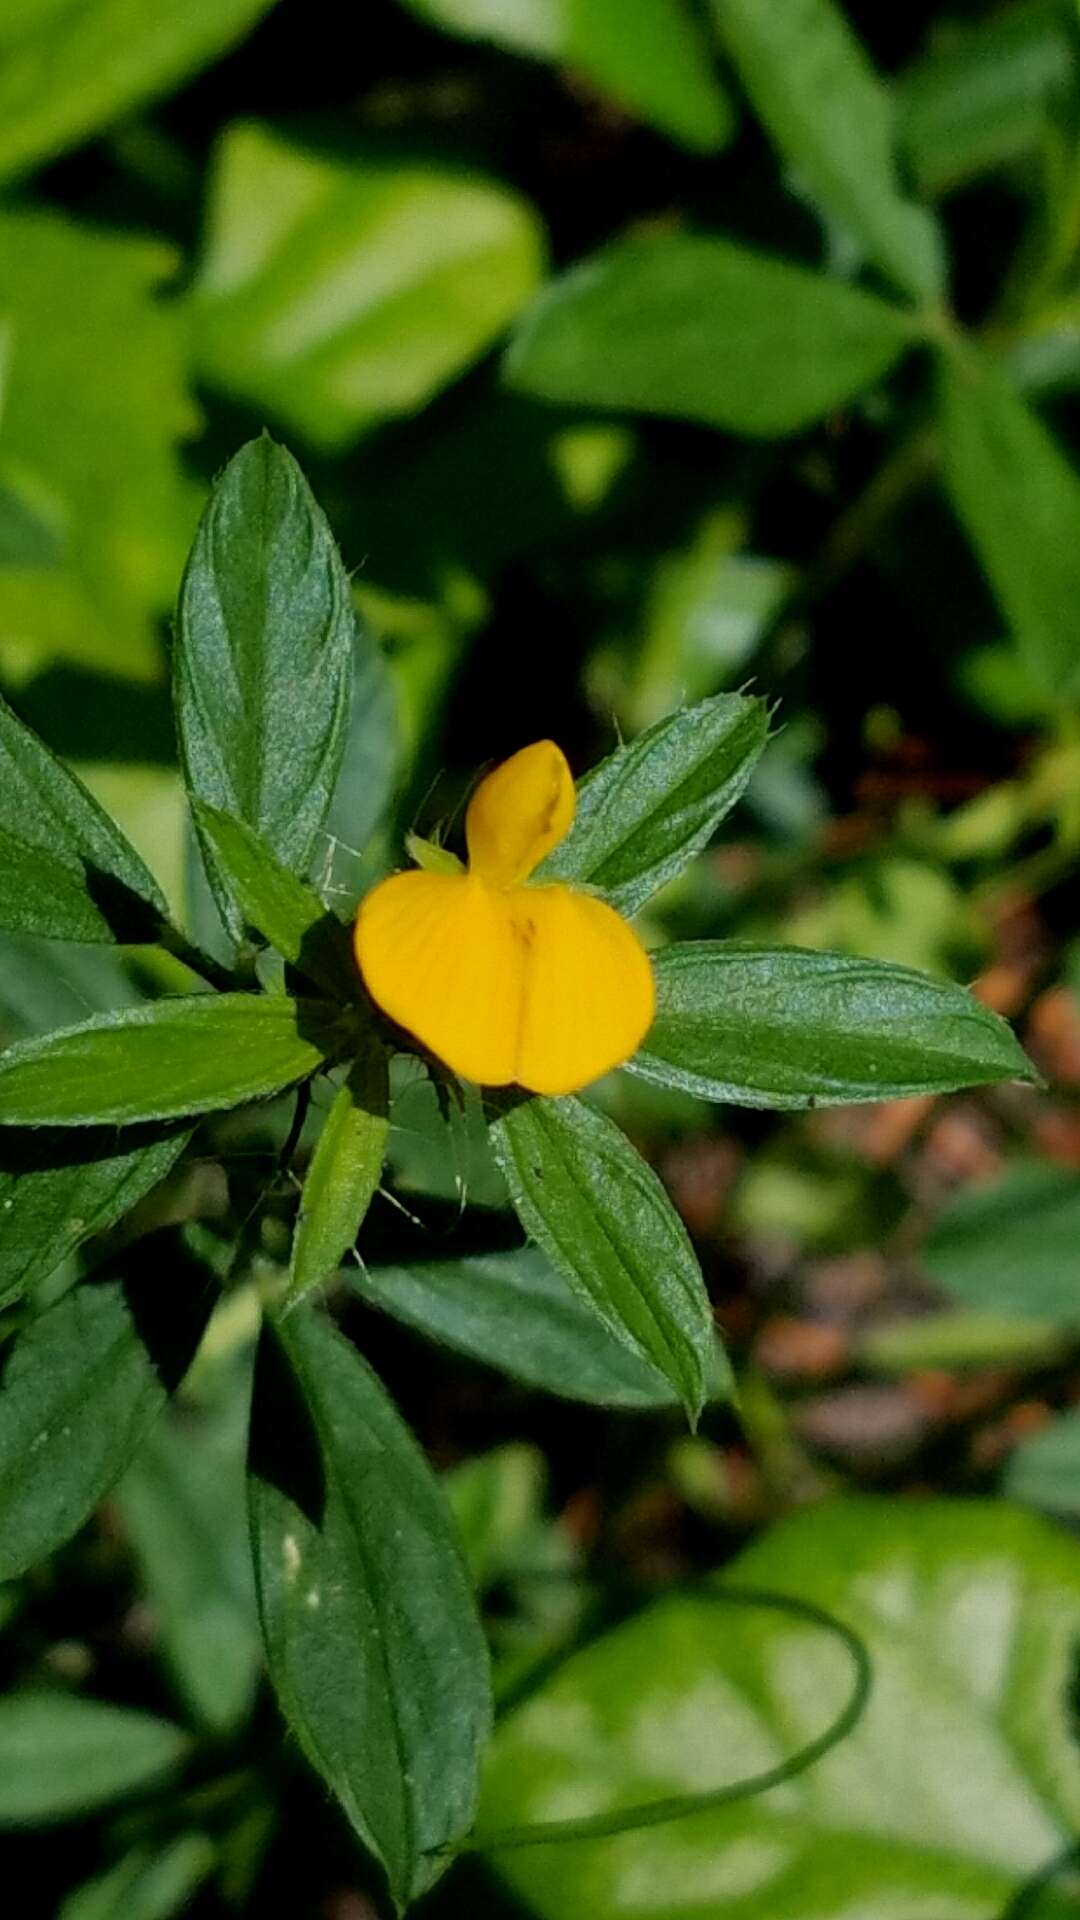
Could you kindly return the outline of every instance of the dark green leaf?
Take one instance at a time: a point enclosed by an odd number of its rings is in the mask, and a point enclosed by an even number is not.
[[[913,325],[903,311],[866,292],[718,238],[682,235],[625,238],[553,283],[524,317],[507,356],[506,375],[513,387],[548,401],[686,418],[739,434],[778,437],[808,425],[879,379],[914,342]]]
[[[1004,1490],[1009,1498],[1072,1519],[1080,1515],[1080,1412],[1074,1410],[1059,1416],[1043,1429],[1022,1440],[1009,1459],[1004,1478]]]
[[[982,172],[1013,161],[1036,149],[1077,83],[1077,47],[1067,14],[1057,0],[1035,0],[1030,4],[1014,4],[960,27],[955,21],[939,46],[935,35],[929,52],[903,74],[897,89],[897,138],[903,154],[923,190],[933,193],[948,192]]]
[[[124,836],[88,792],[0,700],[0,926],[10,931],[50,938],[97,942],[153,940],[167,908],[155,881]]]
[[[517,0],[511,6],[491,5],[489,0],[406,0],[412,10],[451,32],[490,41],[521,53],[555,61],[589,77],[617,102],[693,150],[709,151],[721,145],[732,132],[733,114],[713,69],[709,49],[686,0],[636,0],[629,10],[621,0]]]
[[[274,0],[185,0],[181,7],[160,7],[151,0],[80,0],[79,6],[35,4],[35,0],[8,0],[0,30],[0,177],[8,177],[67,150],[143,102],[169,90],[213,60],[248,31]]]
[[[359,645],[353,681],[350,721],[338,780],[326,818],[327,857],[324,870],[328,880],[339,853],[344,864],[343,881],[352,880],[346,902],[349,906],[362,890],[360,858],[390,811],[401,772],[402,728],[396,684],[384,656],[362,620],[358,619]]]
[[[584,1812],[600,1813],[735,1782],[775,1765],[824,1730],[849,1693],[851,1664],[830,1633],[761,1605],[770,1589],[824,1608],[863,1638],[874,1674],[867,1707],[855,1730],[799,1779],[728,1806],[609,1839],[494,1853],[492,1859],[537,1920],[789,1920],[1021,1920],[1019,1889],[1072,1843],[1080,1816],[1080,1763],[1070,1711],[1080,1624],[1080,1549],[1066,1534],[999,1503],[908,1501],[900,1521],[895,1501],[850,1500],[786,1520],[736,1559],[716,1590],[751,1590],[751,1604],[723,1605],[695,1592],[669,1594],[577,1655],[499,1727],[487,1780],[479,1831]]]
[[[36,502],[28,498],[5,477],[0,477],[0,567],[50,568],[58,564],[62,553],[62,544],[58,530],[39,510]],[[0,328],[0,356],[4,348],[3,330]]]
[[[288,1298],[290,1305],[334,1276],[355,1240],[382,1175],[389,1131],[389,1091],[387,1055],[381,1044],[373,1039],[363,1047],[346,1080],[338,1090],[315,1149],[304,1182],[294,1240]]]
[[[633,915],[653,893],[680,872],[705,845],[744,791],[768,736],[768,713],[764,700],[723,693],[665,718],[604,760],[579,786],[576,817],[569,836],[538,871],[537,878],[566,880],[599,888],[623,914]]]
[[[1006,1023],[975,1000],[966,989],[908,968],[840,953],[713,942],[675,945],[653,956],[658,1002],[655,1024],[629,1067],[642,1077],[711,1100],[755,1107],[787,1108],[891,1099],[1013,1079],[1034,1080],[1036,1074]]]
[[[169,1920],[190,1910],[189,1903],[200,1885],[209,1877],[217,1858],[217,1849],[207,1834],[189,1833],[179,1835],[156,1850],[143,1846],[135,1848],[110,1869],[80,1887],[66,1899],[58,1911],[56,1920]]]
[[[402,1908],[434,1880],[444,1864],[439,1853],[468,1831],[475,1807],[478,1770],[491,1716],[487,1656],[462,1557],[439,1489],[410,1432],[359,1355],[328,1323],[303,1308],[264,1333],[257,1369],[251,1448],[251,1505],[258,1594],[272,1677],[292,1733],[335,1793],[359,1835],[383,1865],[394,1901]]]
[[[417,1262],[409,1266],[370,1267],[350,1277],[357,1295],[435,1340],[541,1390],[593,1404],[637,1408],[671,1405],[677,1396],[669,1380],[623,1341],[611,1336],[591,1305],[586,1306],[539,1249],[532,1248],[464,1259]]]
[[[181,1701],[195,1720],[218,1734],[229,1732],[247,1718],[257,1682],[261,1653],[255,1609],[245,1509],[244,1458],[248,1409],[242,1393],[230,1394],[212,1414],[169,1412],[153,1426],[118,1488],[116,1499],[141,1567],[165,1661]]]
[[[127,1135],[121,1144],[112,1128],[99,1131],[0,1131],[0,1306],[7,1306],[44,1279],[82,1242],[114,1225],[167,1175],[191,1136],[187,1130]]]
[[[242,822],[196,801],[193,811],[199,832],[245,921],[267,940],[302,973],[334,997],[354,1001],[360,996],[359,979],[347,932],[311,888],[280,864],[254,831]]]
[[[923,1250],[923,1264],[931,1277],[947,1294],[968,1304],[1080,1328],[1080,1176],[1068,1169],[1035,1162],[1010,1169],[1001,1180],[957,1191],[936,1220]]]
[[[12,1578],[56,1549],[76,1532],[123,1471],[140,1440],[186,1372],[209,1317],[214,1295],[205,1269],[173,1234],[163,1232],[142,1240],[124,1255],[122,1278],[84,1282],[27,1325],[6,1350],[0,1386],[0,1581]]]
[[[141,1712],[61,1692],[29,1691],[10,1693],[0,1703],[0,1826],[12,1827],[30,1826],[77,1817],[115,1800],[153,1788],[174,1772],[185,1758],[190,1744],[188,1736],[175,1726]]]
[[[135,985],[124,949],[99,945],[92,946],[56,941],[45,943],[34,937],[0,932],[0,1026],[6,1040],[28,1037],[78,1023],[90,1012],[105,1012],[136,1004],[144,997]]]
[[[940,384],[946,477],[954,508],[969,537],[1032,676],[1053,698],[1074,697],[1080,689],[1080,641],[1074,611],[1080,603],[1080,479],[1050,434],[1001,373],[970,358],[961,363],[943,359]]]
[[[534,290],[542,267],[542,236],[529,202],[468,168],[451,169],[427,159],[391,158],[385,151],[334,153],[301,144],[250,121],[228,128],[219,146],[211,189],[206,248],[193,298],[196,355],[202,377],[327,449],[341,447],[382,419],[417,410],[490,347]]]
[[[333,792],[345,744],[356,626],[348,579],[325,517],[292,456],[265,436],[244,446],[220,477],[201,521],[181,589],[174,673],[178,733],[186,779],[193,794],[210,806],[246,822],[288,870],[305,874]],[[210,879],[226,922],[238,937],[242,924],[211,844],[202,842]]]
[[[610,1119],[575,1098],[533,1099],[507,1104],[492,1124],[492,1144],[523,1226],[580,1297],[591,1306],[611,1334],[628,1347],[637,1360],[668,1378],[693,1422],[706,1398],[715,1348],[713,1321],[701,1274],[690,1242],[658,1179]]]
[[[461,1104],[456,1097],[447,1104],[429,1075],[418,1076],[408,1056],[398,1056],[397,1073],[392,1072],[392,1125],[388,1143],[388,1167],[395,1189],[408,1195],[422,1195],[463,1207],[504,1210],[510,1206],[505,1184],[492,1156],[489,1132],[481,1094],[463,1083]]]
[[[78,1126],[171,1119],[224,1109],[276,1092],[308,1076],[344,1049],[347,1019],[323,1002],[240,993],[165,999],[92,1019],[80,1026],[20,1043],[0,1055],[0,1124]]]
[[[934,301],[942,291],[944,261],[940,235],[932,216],[906,199],[900,190],[893,147],[891,103],[837,0],[712,0],[712,11],[722,40],[758,113],[788,166],[805,182],[823,213],[844,226],[863,251],[896,286],[920,301]]]

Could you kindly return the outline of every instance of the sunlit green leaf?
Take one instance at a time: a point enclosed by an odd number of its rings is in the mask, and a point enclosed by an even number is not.
[[[13,323],[8,387],[0,427],[0,464],[33,482],[34,496],[57,529],[60,562],[0,568],[0,640],[118,674],[150,679],[162,670],[155,618],[170,604],[194,514],[191,489],[181,475],[176,445],[194,431],[196,416],[183,379],[182,338],[177,314],[158,297],[162,282],[176,271],[177,255],[159,242],[75,224],[54,213],[12,210],[0,213],[0,255],[5,263],[0,304]],[[73,17],[65,11],[64,35],[72,33]],[[0,108],[0,151],[6,121]]]
[[[174,667],[176,711],[182,759],[189,788],[205,804],[246,822],[288,871],[305,874],[341,767],[348,723],[356,623],[346,572],[325,518],[292,455],[265,436],[242,447],[218,481],[199,528],[181,589]],[[208,875],[227,924],[238,938],[243,926],[210,840],[202,837]]]
[[[334,1276],[354,1242],[382,1176],[389,1131],[389,1092],[387,1055],[382,1045],[373,1039],[365,1043],[335,1097],[325,1121],[304,1181],[294,1239],[288,1298],[292,1303]]]
[[[947,1294],[970,1305],[1021,1314],[1030,1319],[1080,1328],[1080,1175],[1067,1168],[1035,1162],[1015,1166],[996,1182],[966,1187],[955,1193],[935,1219],[921,1256],[927,1273]]]
[[[518,1213],[528,1233],[615,1339],[627,1346],[636,1359],[668,1378],[692,1421],[698,1417],[707,1393],[716,1344],[711,1313],[698,1264],[684,1229],[657,1178],[610,1120],[578,1099],[533,1099],[507,1104],[492,1123],[492,1144]]]
[[[808,425],[877,381],[914,342],[912,323],[902,310],[869,293],[719,238],[687,235],[625,237],[553,283],[525,315],[507,355],[506,374],[513,387],[547,401],[679,417],[750,436],[780,436]]]
[[[692,149],[710,151],[731,135],[733,115],[712,66],[711,55],[692,10],[683,0],[635,0],[629,11],[620,0],[406,0],[411,9],[445,30],[567,65],[588,76],[613,99]]]
[[[84,1241],[109,1229],[166,1177],[191,1136],[187,1129],[137,1131],[119,1140],[114,1128],[81,1131],[0,1129],[0,1305],[9,1305],[44,1279]]]
[[[847,954],[713,942],[694,942],[670,947],[653,956],[658,1001],[656,1021],[630,1068],[644,1077],[707,1099],[757,1107],[787,1108],[889,1099],[1011,1079],[1034,1079],[1036,1073],[1006,1024],[959,986],[916,971]]]
[[[1080,1763],[1069,1708],[1080,1622],[1080,1553],[1075,1542],[1031,1515],[971,1502],[907,1502],[899,1525],[895,1501],[848,1501],[786,1521],[737,1558],[719,1586],[756,1592],[757,1603],[735,1608],[694,1593],[671,1593],[573,1658],[499,1729],[487,1778],[479,1831],[583,1813],[601,1813],[737,1781],[774,1766],[824,1730],[851,1689],[850,1660],[824,1629],[781,1616],[760,1602],[771,1589],[834,1612],[865,1640],[873,1675],[868,1705],[855,1731],[798,1779],[734,1805],[604,1840],[491,1853],[527,1913],[547,1920],[746,1920],[922,1920],[998,1920],[1028,1881],[1070,1845],[1080,1814]]]
[[[160,7],[151,0],[62,0],[43,5],[40,0],[8,0],[0,27],[0,179],[68,150],[136,105],[170,89],[224,52],[273,4],[273,0],[184,0],[184,5]]]
[[[306,1077],[342,1051],[347,1039],[343,1018],[325,1003],[262,994],[204,994],[188,998],[164,999],[91,1019],[83,1025],[19,1043],[0,1056],[0,1125],[86,1126],[179,1118],[230,1107],[277,1092]]]
[[[744,791],[768,735],[768,709],[761,699],[726,693],[670,715],[604,760],[579,785],[576,816],[570,834],[538,871],[537,878],[566,880],[598,888],[624,914],[633,914],[701,850]]]
[[[45,937],[95,942],[152,940],[167,909],[156,882],[124,836],[82,785],[0,699],[0,924],[8,931]]]
[[[9,1579],[46,1556],[74,1534],[119,1477],[141,1439],[188,1368],[209,1317],[214,1295],[205,1269],[173,1234],[164,1232],[141,1241],[125,1255],[122,1278],[86,1281],[33,1320],[14,1338],[0,1382],[0,1579]]]
[[[189,1737],[176,1727],[149,1714],[58,1691],[9,1692],[0,1703],[0,1827],[32,1826],[77,1817],[111,1802],[157,1786],[178,1768],[190,1746]]]
[[[950,357],[942,361],[940,384],[945,473],[952,501],[1030,672],[1050,696],[1075,698],[1080,688],[1080,642],[1074,610],[1080,602],[1080,546],[1075,533],[1080,520],[1080,478],[1047,430],[1001,372],[968,356],[961,365]]]
[[[259,1601],[271,1672],[292,1735],[328,1783],[358,1834],[383,1865],[394,1901],[401,1908],[439,1876],[441,1851],[465,1833],[473,1820],[479,1763],[491,1716],[487,1657],[467,1574],[439,1488],[414,1439],[359,1354],[325,1321],[304,1307],[264,1334],[257,1370],[250,1459],[251,1510]]]
[[[920,301],[933,301],[941,292],[944,262],[940,236],[932,216],[908,200],[901,191],[895,162],[891,101],[837,0],[710,0],[721,42],[733,61],[756,110],[788,166],[807,184],[821,211],[845,227],[863,251],[894,284]]]
[[[270,413],[320,447],[341,446],[382,418],[415,411],[491,346],[535,287],[541,268],[541,241],[533,212],[509,190],[471,174],[417,161],[337,158],[287,141],[255,123],[231,127],[219,150],[211,195],[207,245],[193,299],[199,369],[212,384]]]

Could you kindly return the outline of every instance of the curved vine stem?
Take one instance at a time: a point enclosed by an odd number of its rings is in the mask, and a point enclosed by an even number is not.
[[[845,1648],[852,1666],[852,1687],[841,1710],[821,1734],[778,1765],[722,1786],[693,1793],[642,1802],[608,1813],[475,1832],[456,1850],[460,1853],[486,1853],[535,1846],[599,1839],[666,1823],[748,1799],[782,1784],[811,1768],[854,1730],[866,1707],[872,1686],[872,1664],[865,1644],[850,1626],[814,1603],[769,1590],[718,1586],[698,1588],[698,1594],[717,1604],[779,1613],[827,1632]]]

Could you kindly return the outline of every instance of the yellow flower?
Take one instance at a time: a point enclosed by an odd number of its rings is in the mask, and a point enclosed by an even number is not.
[[[562,884],[527,884],[533,870],[570,830],[575,810],[574,782],[562,751],[548,740],[523,749],[488,775],[474,794],[466,816],[468,870],[446,853],[435,854],[435,870],[408,871],[383,880],[362,902],[355,925],[355,955],[373,1001],[463,1079],[494,1086],[513,1084],[550,1095],[574,1091],[628,1059],[653,1022],[655,995],[651,965],[637,935],[615,910],[591,895]]]

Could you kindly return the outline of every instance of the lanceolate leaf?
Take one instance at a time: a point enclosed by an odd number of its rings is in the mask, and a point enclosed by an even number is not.
[[[671,1405],[678,1397],[670,1380],[621,1340],[612,1335],[591,1304],[586,1304],[538,1248],[523,1248],[509,1252],[447,1260],[420,1261],[408,1266],[369,1266],[351,1276],[357,1296],[433,1339],[541,1390],[592,1404],[631,1408]]]
[[[604,760],[579,786],[576,819],[569,835],[538,871],[537,879],[562,879],[598,888],[623,914],[633,915],[653,893],[680,872],[704,846],[743,792],[768,736],[768,712],[763,699],[724,693],[665,718]]]
[[[0,1827],[33,1826],[86,1814],[110,1802],[155,1787],[176,1770],[189,1751],[190,1739],[181,1729],[145,1713],[68,1693],[40,1690],[8,1693],[0,1703]]]
[[[945,475],[953,503],[1028,666],[1041,689],[1055,698],[1080,691],[1080,641],[1074,611],[1080,600],[1080,477],[1039,419],[996,368],[967,357],[960,365],[944,360],[940,376]]]
[[[944,272],[941,239],[933,217],[901,195],[894,156],[891,103],[837,0],[712,0],[712,9],[722,43],[732,59],[756,109],[788,165],[808,186],[823,212],[845,226],[869,258],[902,290],[923,302],[939,296]]]
[[[215,860],[244,919],[302,973],[337,998],[356,1000],[360,986],[347,931],[328,911],[315,891],[282,866],[250,827],[240,821],[196,801],[193,811],[204,844],[211,848]]]
[[[0,924],[5,930],[49,938],[96,942],[153,940],[167,908],[156,883],[130,844],[82,785],[0,699]]]
[[[186,778],[195,797],[248,823],[290,872],[305,874],[332,794],[345,744],[355,628],[349,582],[328,525],[293,457],[265,436],[244,446],[226,468],[206,508],[185,573],[180,602],[174,672],[178,730]],[[230,930],[238,937],[243,923],[210,841],[202,840],[211,884]]]
[[[704,1404],[715,1348],[713,1321],[700,1270],[684,1229],[656,1177],[611,1121],[576,1098],[534,1099],[505,1104],[490,1128],[493,1148],[524,1227],[575,1290],[594,1309],[611,1334],[626,1344],[637,1359],[659,1370],[670,1381],[693,1422]]]
[[[114,1128],[99,1130],[2,1130],[0,1139],[0,1306],[8,1305],[45,1278],[85,1240],[108,1229],[159,1183],[171,1169],[190,1137],[188,1129],[133,1131],[119,1140]]]
[[[209,993],[186,998],[165,999],[92,1019],[79,1026],[20,1043],[0,1055],[0,1124],[74,1126],[165,1120],[225,1109],[277,1092],[310,1075],[345,1048],[348,1017],[322,1002],[267,995]]]
[[[653,956],[658,1001],[656,1022],[629,1068],[640,1076],[712,1100],[756,1107],[785,1108],[891,1099],[1013,1079],[1035,1079],[1035,1072],[1007,1025],[959,986],[904,967],[838,953],[711,942],[675,945]]]
[[[359,1354],[325,1321],[304,1308],[266,1329],[258,1360],[251,1444],[251,1510],[259,1601],[272,1677],[292,1734],[331,1787],[361,1838],[380,1860],[399,1911],[438,1877],[441,1852],[463,1836],[473,1820],[479,1765],[491,1718],[487,1655],[462,1558],[441,1493],[412,1436]]]
[[[387,1055],[379,1042],[373,1039],[364,1044],[348,1076],[335,1096],[305,1178],[295,1235],[288,1297],[290,1304],[333,1277],[355,1240],[381,1178],[389,1131],[389,1087]]]
[[[715,237],[676,235],[625,238],[553,283],[526,315],[508,353],[507,376],[514,387],[548,401],[686,418],[739,434],[770,437],[802,429],[878,380],[915,340],[912,322],[905,312],[872,294]]]
[[[0,1379],[0,1581],[13,1578],[57,1548],[76,1532],[121,1474],[146,1431],[187,1370],[208,1319],[215,1295],[206,1271],[174,1233],[164,1232],[145,1238],[126,1253],[120,1278],[83,1282],[16,1335]]]

